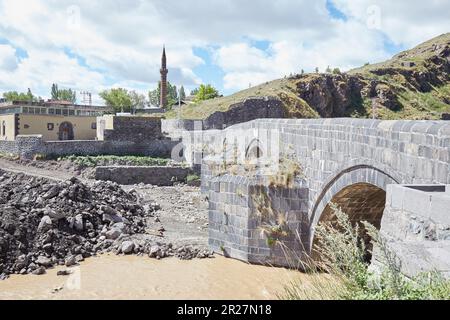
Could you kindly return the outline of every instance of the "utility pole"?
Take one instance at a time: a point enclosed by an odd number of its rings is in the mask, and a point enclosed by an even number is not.
[[[179,86],[178,91],[178,110],[177,114],[178,116],[178,120],[182,119],[180,118],[181,114],[181,87],[183,86]]]
[[[87,91],[81,91],[80,94],[82,97],[82,104],[91,106],[92,104],[92,93]]]

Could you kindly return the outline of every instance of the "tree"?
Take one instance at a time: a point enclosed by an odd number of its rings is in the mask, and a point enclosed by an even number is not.
[[[301,74],[303,75],[305,73],[304,69],[301,69]]]
[[[162,107],[169,109],[174,105],[178,104],[178,94],[177,87],[169,82],[167,84],[167,105]],[[161,82],[158,82],[158,87],[154,90],[149,91],[148,96],[150,104],[154,106],[160,106],[160,98],[161,86]]]
[[[315,69],[316,74],[317,73],[319,73],[319,68],[317,66]]]
[[[208,84],[206,85],[202,84],[198,89],[198,91],[195,96],[195,101],[198,102],[213,99],[219,96],[219,94],[218,90],[213,87],[212,85]]]
[[[146,105],[147,103],[145,95],[137,93],[135,90],[129,92],[129,96],[131,100],[132,104],[132,109],[133,113],[138,109],[143,109]]]
[[[332,71],[330,67],[331,66],[327,66],[326,71],[326,73],[331,73]]]
[[[52,84],[51,93],[52,100],[58,100],[58,95],[59,97],[58,90],[58,85],[56,84]]]
[[[184,87],[185,86],[181,86],[179,96],[180,100],[184,100],[186,99],[186,95]]]
[[[28,87],[27,93],[19,93],[16,91],[11,91],[3,93],[3,97],[8,101],[12,102],[13,101],[20,101],[35,102],[39,100],[39,98],[34,96],[29,88]]]
[[[341,72],[339,68],[334,68],[332,72],[334,74],[341,74]]]
[[[72,104],[76,103],[76,93],[74,90],[70,89],[59,89],[57,84],[53,84],[51,90],[51,92],[52,100],[67,101],[71,102]]]
[[[131,97],[127,90],[123,88],[114,88],[109,90],[105,90],[99,93],[100,97],[104,100],[107,106],[112,108],[116,112],[130,112],[133,106],[133,102]]]
[[[196,88],[192,90],[190,94],[192,96],[196,96],[199,91],[199,88]]]

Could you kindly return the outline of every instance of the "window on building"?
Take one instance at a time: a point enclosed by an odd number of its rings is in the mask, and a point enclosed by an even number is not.
[[[56,110],[56,115],[61,115],[62,111],[61,113],[61,109],[56,109],[55,112]]]
[[[97,123],[95,122],[94,121],[91,125],[91,129],[96,130],[97,128]]]
[[[81,110],[77,110],[77,116],[81,116]]]
[[[55,109],[53,108],[49,108],[48,110],[48,114],[53,114],[51,115],[55,114]]]
[[[66,109],[61,110],[63,111],[63,115],[66,116],[68,115],[68,110]]]
[[[75,115],[75,110],[69,110],[69,115]]]
[[[50,131],[53,131],[54,129],[54,123],[48,123],[47,125],[47,129]]]
[[[27,107],[23,107],[23,113],[29,113],[29,108]]]
[[[40,113],[41,109],[39,108],[34,108],[34,113],[36,114],[40,114],[41,112]]]

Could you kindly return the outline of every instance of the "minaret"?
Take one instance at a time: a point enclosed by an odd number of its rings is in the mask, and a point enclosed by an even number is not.
[[[165,46],[164,45],[163,50],[162,59],[160,72],[161,74],[161,79],[160,100],[160,107],[163,108],[167,106],[167,76],[168,72],[167,67],[167,62],[166,57]]]

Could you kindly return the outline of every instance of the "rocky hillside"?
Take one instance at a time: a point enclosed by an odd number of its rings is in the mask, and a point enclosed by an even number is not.
[[[295,75],[289,78],[276,80],[238,93],[231,96],[208,101],[198,105],[189,105],[184,107],[181,113],[183,118],[195,119],[206,118],[218,111],[226,112],[232,105],[243,101],[250,97],[265,96],[277,97],[282,101],[286,116],[295,118],[328,117],[357,117],[368,118],[374,116],[380,119],[439,119],[446,113],[450,113],[450,32],[424,43],[412,49],[398,54],[388,61],[372,65],[368,64],[360,68],[344,73],[326,73]]]

